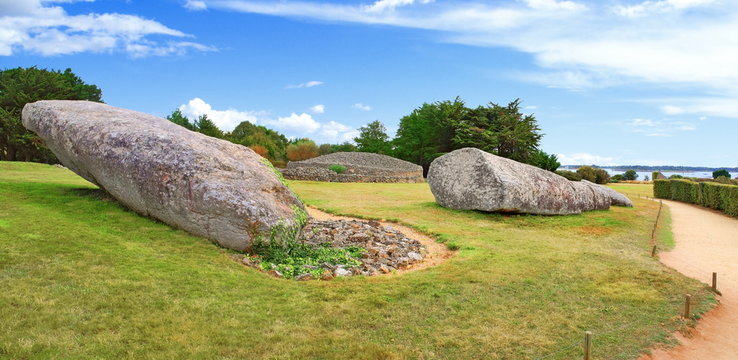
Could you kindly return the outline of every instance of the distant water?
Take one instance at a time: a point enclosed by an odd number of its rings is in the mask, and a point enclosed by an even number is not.
[[[668,178],[672,175],[680,175],[684,177],[705,178],[712,178],[712,172],[678,172],[662,171],[662,174]],[[638,175],[637,180],[644,180],[646,176],[651,180],[652,175],[652,171],[636,171],[637,175]],[[608,168],[603,168],[611,176],[618,174],[623,174],[626,170],[615,170]],[[571,171],[575,171],[577,169],[566,169]],[[734,177],[736,174],[731,173],[731,177]]]

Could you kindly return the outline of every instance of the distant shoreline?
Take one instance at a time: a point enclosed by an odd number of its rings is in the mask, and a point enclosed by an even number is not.
[[[738,172],[738,167],[701,167],[679,166],[654,166],[632,165],[602,166],[598,165],[562,165],[559,169],[576,169],[583,166],[593,166],[599,168],[603,168],[610,169],[614,171],[625,171],[629,170],[644,171],[678,172],[682,173],[695,172],[710,172],[722,169],[724,169],[730,172]]]

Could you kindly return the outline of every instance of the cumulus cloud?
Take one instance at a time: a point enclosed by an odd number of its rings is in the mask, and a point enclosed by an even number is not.
[[[347,141],[351,141],[359,135],[359,131],[355,129],[340,123],[334,121],[330,121],[322,126],[320,131],[320,135],[322,139],[326,142],[333,143],[339,143]]]
[[[289,132],[302,132],[308,134],[313,133],[321,127],[321,124],[314,120],[310,114],[304,113],[299,114],[291,113],[291,115],[286,117],[280,117],[275,120],[266,120],[264,123],[270,125],[279,130]]]
[[[217,110],[204,100],[196,97],[181,105],[179,109],[186,117],[193,121],[202,115],[207,115],[221,130],[231,131],[239,124],[244,121],[265,126],[280,131],[289,137],[296,138],[309,137],[319,143],[338,143],[351,140],[358,135],[358,131],[352,127],[333,121],[322,123],[314,119],[309,113],[292,113],[288,116],[271,118],[268,111],[237,110],[232,108],[225,110]]]
[[[254,124],[258,123],[258,116],[263,115],[263,112],[249,111],[239,111],[234,109],[220,110],[213,109],[211,105],[199,98],[193,98],[186,104],[182,104],[178,109],[187,117],[193,121],[202,115],[206,115],[211,120],[222,130],[227,131],[231,131],[239,124],[245,120]]]
[[[363,104],[364,103],[355,103],[352,107],[359,110],[365,111],[369,111],[372,109],[371,106]]]
[[[196,11],[206,10],[207,9],[207,5],[204,1],[196,0],[187,0],[184,5],[185,8],[189,10]]]
[[[9,56],[17,52],[22,51],[48,56],[89,52],[106,52],[119,51],[126,52],[135,57],[157,55],[182,54],[189,50],[206,51],[215,51],[212,47],[190,41],[172,40],[192,37],[176,29],[170,28],[158,22],[137,16],[115,13],[70,15],[61,7],[52,4],[62,2],[67,3],[76,2],[72,0],[62,1],[51,1],[31,0],[25,1],[1,0],[0,5],[0,47],[0,55]],[[159,38],[164,37],[170,40],[153,40],[154,37]]]
[[[322,85],[325,83],[321,81],[309,81],[309,82],[297,84],[289,85],[286,86],[287,89],[305,88],[309,88],[317,86]]]
[[[321,114],[325,113],[325,105],[321,104],[317,104],[319,105],[312,106],[309,111],[315,114]]]

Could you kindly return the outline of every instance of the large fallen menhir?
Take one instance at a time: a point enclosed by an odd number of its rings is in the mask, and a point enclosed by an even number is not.
[[[82,101],[40,101],[25,105],[22,115],[23,125],[38,135],[65,166],[89,181],[99,186],[131,209],[143,215],[152,217],[194,234],[206,237],[225,247],[236,250],[248,250],[255,241],[284,241],[298,234],[306,219],[304,207],[288,187],[282,184],[275,170],[257,154],[245,147],[190,131],[167,120],[143,113],[112,107],[104,104]]]
[[[632,202],[625,196],[609,188],[586,181],[574,182],[556,174],[539,168],[494,155],[475,148],[464,148],[439,157],[431,163],[427,180],[438,204],[444,207],[455,209],[554,215],[578,214],[584,211],[609,209],[609,205],[632,206]]]

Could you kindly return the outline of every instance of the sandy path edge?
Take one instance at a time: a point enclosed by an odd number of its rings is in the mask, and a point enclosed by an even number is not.
[[[672,219],[672,230],[676,244],[673,250],[660,254],[660,259],[665,265],[674,269],[687,276],[706,283],[711,283],[712,272],[718,272],[718,288],[722,293],[719,305],[704,315],[688,338],[679,333],[673,334],[681,343],[671,349],[655,348],[650,355],[642,355],[638,360],[655,359],[694,360],[698,359],[725,360],[738,359],[738,290],[738,224],[738,220],[718,212],[689,204],[664,200],[664,204],[670,207]]]
[[[413,264],[405,268],[394,271],[388,274],[380,274],[374,276],[390,276],[423,269],[441,264],[454,256],[457,253],[448,249],[446,245],[438,242],[432,237],[407,226],[393,222],[379,221],[383,226],[389,226],[401,232],[406,236],[411,239],[417,240],[426,247],[427,253],[422,261]],[[369,220],[345,216],[334,215],[320,210],[314,207],[306,205],[305,207],[309,215],[316,220],[346,220],[369,221]]]

